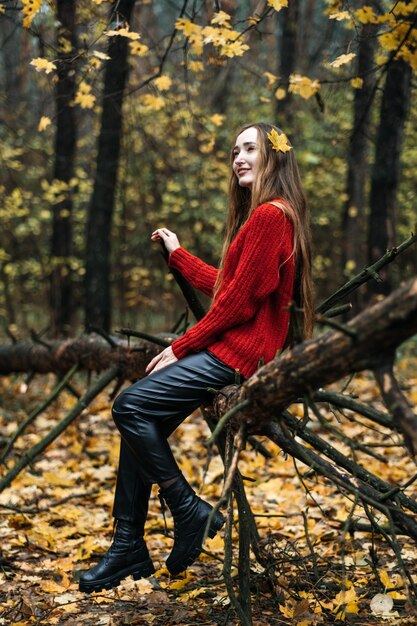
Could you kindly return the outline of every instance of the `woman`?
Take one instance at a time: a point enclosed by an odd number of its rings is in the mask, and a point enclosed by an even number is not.
[[[116,530],[112,545],[99,564],[83,574],[80,580],[80,590],[88,592],[110,588],[130,574],[136,579],[153,574],[154,568],[143,537],[152,483],[156,483],[174,518],[174,546],[165,564],[173,576],[191,565],[201,552],[203,538],[212,506],[199,498],[181,473],[166,439],[185,418],[211,396],[207,388],[218,389],[251,376],[261,363],[270,361],[288,341],[289,304],[292,299],[302,311],[302,326],[305,337],[311,334],[313,315],[313,301],[310,272],[310,237],[308,213],[294,153],[285,135],[278,128],[263,123],[244,126],[238,134],[232,150],[232,169],[229,194],[230,204],[223,249],[219,270],[204,263],[181,247],[175,234],[164,227],[155,230],[151,237],[154,242],[162,239],[169,254],[169,266],[178,269],[197,288],[214,299],[206,316],[154,358],[147,367],[148,376],[138,381],[119,395],[113,406],[113,417],[121,435],[121,449],[113,514],[116,521]],[[207,531],[212,538],[225,522],[220,512],[216,512]]]

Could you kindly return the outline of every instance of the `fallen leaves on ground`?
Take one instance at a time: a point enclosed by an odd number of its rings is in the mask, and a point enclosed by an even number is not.
[[[222,576],[224,549],[222,535],[207,540],[202,557],[182,575],[172,580],[163,564],[172,547],[172,532],[167,536],[155,487],[151,498],[146,540],[157,571],[152,578],[135,582],[130,577],[116,589],[88,595],[79,592],[77,580],[81,571],[95,563],[110,545],[113,524],[111,512],[120,438],[110,418],[110,403],[105,392],[0,496],[1,516],[0,624],[16,626],[32,624],[102,625],[109,624],[195,625],[224,623],[231,605]],[[343,530],[347,519],[367,523],[363,510],[301,464],[283,456],[277,448],[263,441],[274,457],[267,459],[247,446],[238,465],[247,480],[245,484],[260,533],[262,554],[270,566],[264,568],[252,558],[252,595],[255,626],[284,625],[307,626],[337,624],[416,624],[416,619],[408,603],[403,573],[389,547],[370,533],[357,532],[352,536]],[[351,452],[345,441],[331,439],[336,447],[394,485],[407,481],[415,472],[415,465],[402,448],[400,436],[374,425],[370,428],[353,421],[351,412],[335,415],[321,407],[327,418],[352,439],[373,444],[382,459]],[[223,466],[218,456],[207,457],[208,428],[198,411],[177,430],[171,440],[174,452],[186,476],[203,497],[215,503],[222,491]],[[8,408],[0,413],[0,437],[7,439],[27,413],[44,399],[54,384],[53,376],[36,379],[26,390],[18,377],[0,379],[1,405]],[[66,392],[32,424],[6,462],[8,467],[65,415],[75,400]],[[379,408],[377,391],[371,378],[355,376],[348,389]],[[399,537],[403,559],[416,584],[417,548],[409,538]],[[417,379],[407,378],[407,396],[413,401],[417,399]],[[237,581],[237,533],[235,527],[233,580]],[[417,494],[414,483],[405,492],[412,498]],[[311,428],[320,433],[320,424],[312,421]],[[293,406],[294,412],[302,416],[302,406]],[[239,624],[232,613],[227,624]]]

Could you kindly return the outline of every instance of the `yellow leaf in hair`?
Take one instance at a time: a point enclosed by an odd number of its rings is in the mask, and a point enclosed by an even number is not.
[[[270,141],[272,145],[272,149],[276,151],[285,153],[291,150],[292,146],[289,145],[287,136],[283,133],[279,134],[275,129],[272,129],[270,133],[267,134],[267,136]]]

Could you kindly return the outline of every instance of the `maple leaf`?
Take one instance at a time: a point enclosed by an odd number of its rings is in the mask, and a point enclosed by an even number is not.
[[[214,16],[211,21],[211,24],[218,24],[227,28],[230,28],[230,24],[231,16],[227,13],[223,11],[220,11],[216,13],[215,12]]]
[[[120,28],[116,30],[113,30],[105,31],[104,35],[105,34],[110,37],[116,36],[120,36],[131,39],[132,40],[136,40],[140,39],[140,35],[138,33],[134,32],[130,32],[128,28]]]
[[[210,117],[209,116],[209,121],[210,121],[216,126],[221,126],[223,123],[224,119],[224,115],[219,114],[215,114]]]
[[[81,108],[85,109],[89,109],[93,108],[95,103],[96,97],[91,94],[91,86],[86,83],[82,81],[79,86],[74,102],[76,104],[80,104]]]
[[[328,15],[329,19],[340,21],[347,19],[350,19],[350,15],[348,11],[337,11],[333,12],[333,11]]]
[[[42,4],[43,0],[22,0],[23,7],[22,12],[25,16],[23,20],[23,25],[25,28],[29,28],[34,18],[40,9]]]
[[[317,80],[313,80],[305,76],[302,76],[298,74],[291,74],[289,78],[289,86],[288,91],[300,95],[303,99],[308,99],[312,96],[319,90],[320,86],[320,82]]]
[[[278,132],[273,128],[270,133],[267,133],[267,136],[270,141],[272,145],[272,149],[276,151],[285,153],[291,150],[292,146],[289,145],[287,136],[283,133],[278,134]]]
[[[139,56],[141,56],[145,55],[148,51],[149,50],[148,46],[137,41],[133,41],[129,43],[130,47],[130,50],[131,54]]]
[[[286,95],[286,91],[284,88],[280,87],[275,91],[275,97],[277,100],[281,100],[285,99]]]
[[[154,80],[154,83],[159,90],[161,91],[165,91],[169,90],[172,84],[172,80],[169,76],[163,75],[161,76],[160,76]]]
[[[378,17],[371,6],[366,5],[359,9],[355,11],[355,15],[362,24],[373,23],[378,23]]]
[[[234,41],[225,45],[221,49],[221,54],[222,54],[230,58],[237,56],[242,56],[249,48],[249,46],[243,43],[238,41]]]
[[[339,56],[333,61],[330,64],[331,67],[337,68],[341,66],[351,62],[356,56],[356,53],[346,53],[348,54],[343,54]]]
[[[159,96],[155,96],[151,94],[146,94],[140,98],[142,103],[143,103],[147,110],[152,111],[158,111],[162,109],[165,105],[165,100]]]
[[[200,61],[190,61],[188,65],[188,68],[193,72],[199,72],[204,70],[204,66],[202,62]]]
[[[288,0],[267,0],[267,4],[271,7],[278,12],[279,11],[283,8],[288,6]]]
[[[46,116],[42,116],[40,119],[38,126],[38,130],[39,132],[43,132],[51,123],[51,119],[50,118]]]
[[[93,51],[92,55],[93,54],[96,57],[101,60],[108,60],[111,58],[108,54],[98,51]]]
[[[56,65],[52,62],[47,60],[47,59],[41,57],[35,58],[33,58],[29,65],[35,66],[36,71],[40,72],[44,71],[47,74],[51,73],[52,71],[56,69]]]
[[[353,77],[350,82],[351,86],[355,89],[359,89],[362,88],[363,84],[363,79],[359,77]]]
[[[268,88],[272,88],[273,84],[274,85],[278,78],[275,74],[274,74],[270,72],[266,71],[262,74],[264,75],[268,82]]]

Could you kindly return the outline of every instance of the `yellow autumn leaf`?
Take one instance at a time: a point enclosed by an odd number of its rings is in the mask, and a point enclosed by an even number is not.
[[[130,47],[130,50],[131,54],[138,56],[142,56],[146,54],[149,50],[148,46],[137,41],[133,41],[129,43]]]
[[[43,592],[57,594],[65,592],[67,590],[68,586],[61,584],[58,583],[52,580],[44,580],[39,583],[39,585]]]
[[[237,56],[242,56],[249,48],[249,46],[239,41],[234,41],[221,47],[221,54],[222,54],[230,58]]]
[[[336,619],[344,619],[347,612],[357,614],[359,611],[358,603],[357,605],[358,600],[354,586],[350,582],[350,586],[347,590],[343,590],[338,593],[334,599],[335,607],[333,611],[336,615]]]
[[[224,11],[220,11],[216,13],[215,12],[214,16],[211,21],[211,24],[218,24],[227,28],[230,28],[230,24],[231,16],[227,13]]]
[[[161,91],[165,91],[169,90],[172,84],[172,80],[169,76],[163,75],[155,79],[154,82],[155,86]]]
[[[22,0],[23,7],[22,8],[22,12],[24,15],[23,24],[24,28],[29,28],[34,18],[40,9],[42,4],[43,0]]]
[[[200,61],[190,61],[188,65],[188,68],[193,72],[199,72],[204,70],[204,66],[202,62]]]
[[[74,102],[76,104],[80,104],[81,108],[85,109],[89,109],[93,108],[96,100],[95,96],[91,94],[91,86],[86,83],[82,81],[79,86]]]
[[[201,32],[202,28],[198,25],[185,18],[178,18],[175,24],[175,28],[182,31],[186,37],[190,37],[191,35],[195,35]]]
[[[348,11],[332,11],[328,16],[329,19],[340,21],[347,19],[350,19],[350,15]]]
[[[110,58],[111,57],[107,54],[100,51],[93,51],[93,53],[92,54],[96,57],[101,60],[109,60]]]
[[[275,91],[275,97],[277,100],[281,100],[285,99],[286,95],[286,91],[284,88],[280,87]]]
[[[184,577],[178,580],[174,581],[170,583],[169,588],[172,589],[179,590],[184,588],[193,578],[192,574],[187,569],[184,575],[184,576]]]
[[[214,125],[219,127],[220,126],[223,124],[224,119],[224,115],[219,114],[215,114],[210,117],[209,116],[209,121],[213,123]]]
[[[162,109],[165,105],[165,100],[161,97],[150,94],[146,94],[141,97],[141,102],[147,110],[152,111],[158,111]]]
[[[105,31],[104,35],[105,34],[110,37],[116,36],[120,36],[131,39],[132,40],[136,40],[140,39],[140,35],[137,33],[132,31],[132,32],[127,28],[119,28],[121,29]]]
[[[271,73],[272,72],[265,71],[263,74],[263,76],[267,79],[268,83],[268,88],[272,88],[278,78],[275,74]]]
[[[331,67],[337,68],[341,66],[351,62],[356,56],[356,53],[346,53],[348,54],[343,54],[338,57],[333,61],[330,64]]]
[[[38,130],[39,132],[43,132],[51,123],[51,119],[50,118],[46,116],[42,116],[40,119],[38,126]]]
[[[304,99],[308,99],[314,95],[318,91],[320,87],[320,82],[316,79],[313,80],[305,76],[297,74],[291,74],[289,78],[289,86],[288,91],[292,93],[299,95]]]
[[[47,59],[40,57],[38,57],[31,60],[30,65],[34,66],[36,70],[36,71],[40,72],[44,71],[47,74],[51,73],[52,71],[56,69],[56,65],[52,62],[47,60]]]
[[[273,128],[270,133],[267,133],[267,136],[270,141],[272,145],[272,149],[276,151],[285,153],[291,150],[292,146],[289,145],[287,136],[283,133],[278,134],[278,132]]]
[[[362,88],[363,84],[363,79],[359,77],[353,77],[350,82],[351,86],[355,89],[359,89]]]
[[[367,6],[367,5],[355,11],[355,15],[362,24],[373,23],[378,23],[378,17],[374,10],[371,6]]]
[[[288,0],[267,0],[267,4],[275,10],[278,11],[285,7],[288,7]]]

